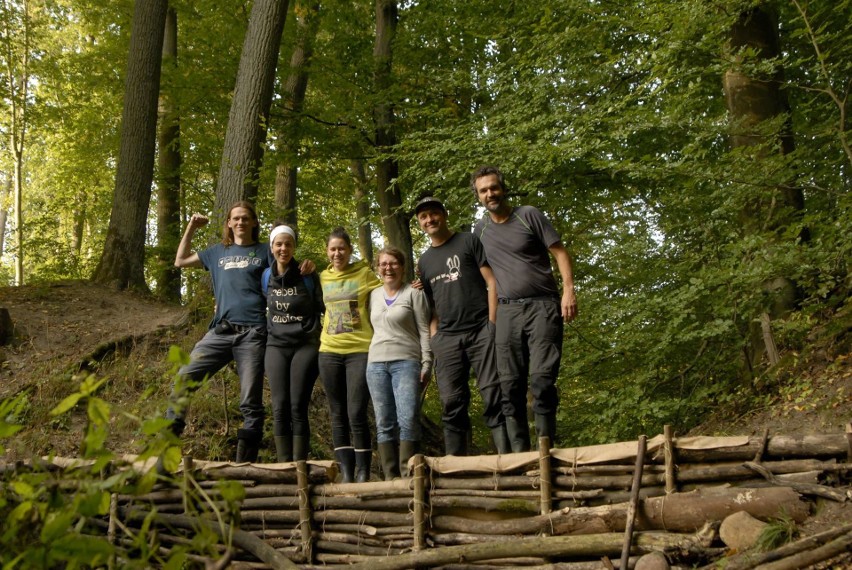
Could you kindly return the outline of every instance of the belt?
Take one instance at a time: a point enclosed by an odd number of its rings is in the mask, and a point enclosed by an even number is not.
[[[237,324],[231,323],[232,332],[241,333],[247,332],[253,329],[257,325],[251,325]]]
[[[524,298],[514,299],[502,298],[498,298],[498,304],[521,304],[531,302],[536,302],[557,301],[556,297],[548,295],[549,296],[540,296]]]

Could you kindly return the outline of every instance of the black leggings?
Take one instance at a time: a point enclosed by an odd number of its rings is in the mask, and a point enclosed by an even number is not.
[[[267,346],[265,356],[265,370],[270,385],[274,435],[279,436],[293,435],[300,436],[310,436],[308,410],[313,388],[318,376],[318,344],[308,343],[295,347],[287,347]]]
[[[366,381],[367,353],[341,354],[322,352],[319,356],[320,375],[327,398],[330,410],[333,444],[335,448],[354,446],[356,450],[371,450],[371,437],[368,422],[368,413],[369,393]]]

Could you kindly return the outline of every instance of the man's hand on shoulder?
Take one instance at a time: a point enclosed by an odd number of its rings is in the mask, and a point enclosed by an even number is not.
[[[301,276],[302,275],[307,275],[312,273],[316,270],[316,266],[314,262],[308,259],[304,259],[299,266]]]

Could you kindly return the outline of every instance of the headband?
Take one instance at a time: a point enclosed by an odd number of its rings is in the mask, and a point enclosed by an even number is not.
[[[296,235],[294,231],[289,226],[283,225],[279,225],[274,228],[270,233],[269,240],[271,246],[275,238],[282,233],[290,235],[293,239],[295,243],[296,239]]]

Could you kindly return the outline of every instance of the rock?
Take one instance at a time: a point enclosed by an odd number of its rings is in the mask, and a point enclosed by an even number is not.
[[[637,561],[634,570],[669,570],[670,566],[664,554],[656,551],[641,556]]]
[[[745,511],[740,511],[725,518],[721,525],[719,533],[722,540],[729,548],[739,551],[746,550],[754,546],[767,524],[755,518]]]

